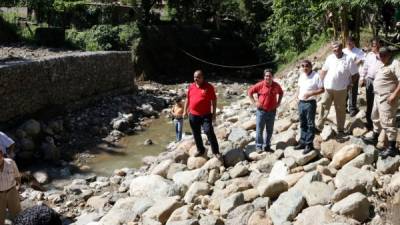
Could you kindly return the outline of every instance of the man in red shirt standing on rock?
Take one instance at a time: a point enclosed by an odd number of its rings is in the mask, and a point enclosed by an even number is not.
[[[273,74],[271,69],[264,69],[264,80],[259,82],[253,86],[249,89],[248,94],[251,102],[256,105],[257,109],[256,114],[256,146],[257,150],[271,151],[270,145],[270,141],[272,136],[277,107],[280,105],[283,95],[283,91],[281,87],[277,82],[273,81]],[[266,127],[266,136],[264,140],[263,134]],[[257,94],[257,99],[254,98],[253,94]]]
[[[189,121],[195,141],[197,149],[196,157],[204,154],[206,149],[204,147],[201,135],[201,128],[202,128],[208,139],[210,143],[212,152],[220,158],[219,148],[216,136],[213,129],[212,121],[215,121],[216,117],[216,112],[217,100],[214,88],[213,86],[204,80],[204,76],[202,70],[196,70],[194,73],[194,83],[191,84],[188,89],[186,102],[185,103],[184,115],[187,116],[189,113]]]

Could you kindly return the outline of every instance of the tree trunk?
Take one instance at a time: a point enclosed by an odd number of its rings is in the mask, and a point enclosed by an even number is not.
[[[340,11],[341,33],[342,44],[345,45],[346,40],[349,36],[348,18],[348,7],[344,5],[345,6],[342,6]]]
[[[352,31],[352,36],[354,37],[355,41],[355,45],[359,47],[361,47],[360,44],[360,36],[361,18],[361,11],[359,7],[356,7],[353,11],[354,29]]]

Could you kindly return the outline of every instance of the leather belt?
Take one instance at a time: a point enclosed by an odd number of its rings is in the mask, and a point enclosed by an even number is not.
[[[2,191],[0,191],[0,193],[7,193],[15,187],[15,186],[12,187],[6,190]]]
[[[258,110],[266,112],[276,112],[276,109],[275,109],[268,111],[261,108],[257,108]]]

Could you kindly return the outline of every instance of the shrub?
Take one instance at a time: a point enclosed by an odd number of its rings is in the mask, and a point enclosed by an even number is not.
[[[128,50],[130,46],[136,46],[140,35],[139,30],[136,24],[127,24],[113,27],[112,25],[95,25],[90,29],[83,31],[78,31],[74,29],[67,30],[66,38],[69,43],[74,47],[89,51],[114,50]]]

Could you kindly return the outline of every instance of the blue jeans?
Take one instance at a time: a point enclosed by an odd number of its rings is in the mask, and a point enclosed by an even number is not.
[[[175,128],[176,136],[176,140],[177,142],[181,140],[182,139],[183,125],[183,118],[179,118],[181,119],[174,119]]]
[[[315,100],[311,100],[309,101],[300,101],[298,105],[299,114],[300,126],[300,130],[301,130],[299,143],[305,145],[312,145],[315,135],[315,124],[316,106],[316,102]]]
[[[189,115],[189,121],[192,131],[197,149],[198,153],[204,153],[205,151],[205,147],[204,147],[201,135],[201,128],[203,128],[203,130],[206,135],[211,146],[211,149],[214,154],[218,154],[219,152],[219,147],[217,139],[213,129],[212,120],[212,115],[210,114],[202,116],[198,116],[190,114]]]
[[[274,123],[275,119],[276,111],[267,112],[259,109],[257,109],[256,114],[256,147],[258,148],[262,148],[268,146],[270,146],[270,143],[273,131]],[[266,130],[266,135],[265,140],[263,136],[264,130],[265,128]]]

